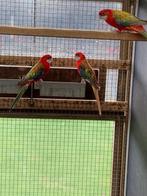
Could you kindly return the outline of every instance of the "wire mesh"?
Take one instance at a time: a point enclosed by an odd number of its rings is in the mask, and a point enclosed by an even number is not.
[[[45,87],[41,94],[41,88],[36,86],[28,89],[24,96],[30,99],[21,99],[16,108],[9,115],[17,114],[30,116],[39,115],[39,119],[27,118],[0,118],[0,159],[0,196],[34,196],[32,195],[44,196],[48,195],[55,196],[73,196],[110,196],[111,194],[117,196],[120,188],[120,182],[118,176],[121,169],[121,158],[122,146],[120,147],[123,137],[120,133],[120,122],[116,125],[116,121],[110,121],[122,117],[121,124],[124,119],[125,104],[127,91],[128,74],[128,70],[123,67],[120,60],[127,60],[122,58],[121,53],[126,51],[122,49],[122,43],[117,41],[86,39],[32,36],[0,35],[0,97],[0,115],[7,113],[4,109],[9,109],[11,104],[11,97],[15,97],[18,89],[16,84],[20,78],[27,73],[35,58],[50,52],[55,59],[53,65],[56,69],[52,69],[42,86],[46,81],[48,86],[53,82],[58,82],[55,86],[61,89],[61,83],[66,82],[66,85],[62,89],[63,94],[59,96],[45,95],[50,87]],[[85,0],[0,0],[0,24],[14,26],[31,27],[64,28],[85,30],[109,31],[114,29],[98,18],[98,10],[108,8],[122,10],[122,2],[117,2]],[[75,117],[85,117],[90,118],[93,113],[97,115],[95,100],[91,87],[87,84],[81,85],[81,79],[75,71],[75,65],[72,59],[76,51],[82,51],[95,68],[101,87],[100,92],[101,102],[103,106],[106,121],[97,120],[74,120]],[[84,96],[79,98],[73,95],[77,90],[77,82],[84,91]],[[65,119],[59,120],[58,117],[63,115],[72,118],[72,120]],[[31,105],[31,94],[33,94],[34,104]],[[50,119],[53,112],[57,119]],[[51,91],[57,92],[57,89],[52,87]],[[40,119],[44,114],[48,119]],[[72,81],[75,84],[74,89],[71,85]],[[73,96],[69,98],[69,90]],[[64,98],[66,91],[68,95],[66,99]],[[116,134],[119,138],[116,144]],[[116,163],[113,163],[113,158],[115,158]]]
[[[73,58],[76,51],[81,51],[90,59],[102,59],[115,60],[119,59],[120,51],[120,45],[119,41],[113,41],[97,40],[87,39],[61,38],[41,37],[25,36],[5,35],[1,35],[1,37],[0,41],[1,47],[0,49],[1,55],[20,56],[41,56],[47,53],[52,53],[53,57],[60,58]]]
[[[118,9],[122,9],[122,3],[118,2],[109,2],[85,0],[42,0],[0,0],[0,23],[2,24],[24,26],[29,26],[57,28],[62,28],[85,29],[95,29],[99,30],[104,29],[112,29],[107,25],[98,19],[98,11],[105,8]]]
[[[12,56],[31,56],[33,57],[40,56],[40,57],[45,54],[51,54],[55,58],[73,58],[76,51],[81,51],[86,55],[87,59],[116,60],[118,60],[120,56],[120,42],[118,41],[93,40],[89,39],[77,39],[71,38],[73,39],[63,38],[56,38],[23,36],[14,36],[2,35],[1,38],[1,55]],[[117,100],[116,96],[117,92],[118,70],[113,70],[109,69],[107,72],[106,85],[107,86],[106,91],[106,100],[112,101]],[[75,67],[73,64],[71,65],[69,60],[69,66]],[[60,63],[55,65],[60,67]]]
[[[97,195],[106,196],[111,195],[112,165],[114,141],[115,123],[111,121],[71,120],[64,119],[60,120],[52,119],[22,119],[0,118],[0,163],[1,167],[0,176],[1,196],[9,196],[7,195],[16,196],[25,195],[32,196],[36,194],[39,196],[48,195],[52,196],[67,195],[80,196],[80,195],[84,196]]]
[[[112,30],[112,28],[103,21],[98,19],[98,11],[105,8],[122,9],[122,2],[104,2],[100,1],[66,0],[51,1],[30,0],[32,1],[24,0],[19,1],[15,0],[11,1],[9,0],[5,1],[1,0],[1,9],[0,20],[1,24],[16,26],[14,25],[23,26],[45,27],[54,28],[67,28],[80,29],[103,30]],[[32,56],[32,57],[45,55],[43,54],[47,53],[51,53],[53,57],[60,58],[73,58],[75,52],[80,51],[84,52],[87,58],[90,59],[120,60],[120,42],[118,41],[99,40],[85,39],[77,39],[42,37],[29,36],[1,35],[0,38],[0,43],[1,47],[0,49],[1,55],[14,56]],[[118,70],[113,70],[109,69],[107,71],[105,96],[105,100],[112,101],[117,101],[117,96]]]

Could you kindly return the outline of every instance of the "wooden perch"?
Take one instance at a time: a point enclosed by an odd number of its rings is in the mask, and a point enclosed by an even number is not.
[[[39,28],[23,27],[5,26],[0,26],[0,34],[10,35],[14,35],[33,36],[39,36],[43,37],[43,36],[47,37],[51,37],[70,38],[89,39],[111,40],[118,40],[137,41],[147,41],[144,37],[138,34],[134,33],[126,33],[108,32],[95,31],[87,30],[67,29],[57,29]]]
[[[93,68],[101,68],[118,69],[128,69],[130,67],[131,63],[131,61],[127,60],[104,60],[98,59],[100,60],[94,59],[87,59],[90,64],[91,64]],[[39,57],[20,56],[0,56],[0,64],[3,65],[14,65],[27,66],[31,66],[35,64],[39,59]],[[53,65],[51,66],[56,67],[75,67],[74,62],[74,60],[70,58],[54,58]]]
[[[28,109],[47,110],[57,110],[76,111],[96,111],[97,109],[95,100],[90,100],[64,99],[41,99],[35,98],[33,99],[34,103],[34,104],[32,107],[30,104],[30,99],[26,98],[22,98],[18,103],[16,107],[16,109]],[[102,102],[102,111],[117,112],[123,112],[127,111],[128,106],[126,102],[122,102],[120,101],[118,102]],[[14,98],[0,98],[0,109],[9,109],[11,105]]]

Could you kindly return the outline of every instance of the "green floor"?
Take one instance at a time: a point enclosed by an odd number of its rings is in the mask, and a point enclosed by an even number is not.
[[[112,159],[114,138],[114,122],[108,121],[65,120],[27,119],[22,119],[0,118],[0,196],[111,196]]]

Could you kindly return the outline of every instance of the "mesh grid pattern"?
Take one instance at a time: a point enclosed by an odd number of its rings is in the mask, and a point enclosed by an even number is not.
[[[109,8],[118,9],[122,9],[122,4],[118,2],[105,2],[86,0],[48,0],[50,1],[44,0],[0,0],[0,23],[2,24],[24,26],[33,26],[57,28],[62,28],[85,29],[95,29],[102,30],[100,29],[111,30],[110,26],[106,25],[103,21],[99,20],[97,16],[100,9]]]
[[[101,40],[81,39],[77,39],[71,38],[73,39],[63,38],[55,38],[26,36],[2,35],[0,40],[1,44],[1,48],[0,49],[1,55],[20,56],[41,56],[47,53],[52,53],[53,57],[62,58],[73,58],[74,54],[76,51],[80,51],[84,52],[87,57],[93,59],[107,59],[111,60],[112,59],[114,60],[119,59],[120,48],[120,44],[119,41],[109,41]]]
[[[124,42],[109,40],[80,39],[70,38],[48,37],[30,36],[0,35],[0,52],[1,56],[0,75],[0,95],[4,108],[0,108],[0,113],[6,115],[11,105],[12,97],[16,96],[17,83],[12,82],[19,82],[15,80],[22,77],[26,70],[24,64],[30,65],[28,61],[36,59],[31,57],[39,57],[49,52],[53,57],[58,58],[54,61],[61,63],[60,67],[53,69],[51,77],[55,76],[52,82],[48,74],[46,81],[50,86],[53,81],[58,82],[58,88],[62,82],[67,81],[62,93],[67,91],[66,84],[70,90],[70,82],[74,82],[84,89],[83,98],[75,96],[65,99],[63,97],[45,96],[42,89],[42,94],[39,86],[34,88],[33,84],[24,95],[25,99],[21,99],[15,109],[10,114],[11,117],[16,114],[25,117],[44,116],[50,119],[21,118],[0,118],[0,196],[7,196],[93,196],[110,196],[113,194],[117,196],[119,191],[124,189],[120,182],[124,182],[120,175],[121,165],[124,159],[122,161],[122,148],[124,128],[122,125],[124,121],[125,105],[127,90],[126,91],[128,69],[129,65],[126,62],[126,69],[123,68],[120,59],[126,60],[128,45],[124,46]],[[98,18],[98,11],[105,8],[122,9],[122,3],[113,1],[79,0],[0,0],[0,25],[5,25],[25,27],[40,27],[51,28],[88,30],[105,31],[111,31],[114,29]],[[102,106],[102,120],[74,120],[74,117],[86,118],[95,116],[98,114],[93,96],[91,87],[87,84],[81,85],[80,80],[71,66],[72,61],[71,59],[78,50],[84,52],[87,58],[95,62],[102,62],[99,70],[100,88],[100,95]],[[68,116],[73,117],[73,120],[65,119],[51,119],[52,115],[58,117]],[[119,69],[114,65],[109,65],[114,62],[119,64]],[[106,63],[109,68],[105,68],[105,60],[109,60]],[[68,70],[70,72],[67,78],[65,75]],[[105,119],[112,119],[115,121],[109,121]],[[48,87],[44,87],[45,93]],[[13,64],[9,63],[12,58]],[[124,51],[124,55],[119,54]],[[5,80],[3,84],[1,79]]]
[[[7,0],[1,0],[0,3],[0,20],[1,24],[9,25],[14,26],[12,25],[24,26],[58,28],[88,29],[95,30],[112,30],[112,28],[103,21],[98,19],[98,11],[105,8],[122,9],[122,3],[118,2],[111,2],[75,0],[52,0],[48,1],[34,0],[20,0],[22,1],[14,0],[13,1]],[[47,53],[51,53],[53,57],[60,58],[72,58],[75,52],[80,51],[84,52],[87,58],[90,59],[120,60],[120,41],[97,40],[87,39],[61,38],[26,36],[4,35],[0,35],[0,51],[1,55],[20,56],[41,56]],[[106,93],[105,100],[112,101],[117,100],[117,90],[118,74],[118,70],[107,70],[106,85]]]
[[[0,121],[0,163],[1,167],[0,178],[0,196],[21,196],[25,195],[32,196],[37,194],[39,196],[47,195],[54,196],[64,195],[83,196],[94,196],[98,195],[105,196],[110,196],[111,192],[112,165],[112,161],[114,138],[114,131],[115,123],[112,121],[101,121],[79,120],[57,120],[49,119],[51,120],[39,119],[21,119],[1,118]]]

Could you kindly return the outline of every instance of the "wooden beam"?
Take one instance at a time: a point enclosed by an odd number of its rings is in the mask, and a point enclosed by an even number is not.
[[[105,68],[100,68],[99,73],[99,84],[101,88],[100,91],[100,100],[104,101],[105,99],[106,86],[107,74],[107,69]]]
[[[30,99],[26,98],[22,98],[18,103],[16,107],[16,109],[27,109],[46,110],[57,110],[76,111],[89,111],[87,112],[93,111],[97,111],[96,102],[95,100],[91,100],[65,99],[41,99],[35,98],[33,99],[34,103],[33,105],[31,104]],[[126,102],[103,102],[101,103],[102,109],[102,111],[117,112],[122,112],[126,111],[128,107]],[[0,98],[0,109],[9,109],[11,105],[14,98]]]
[[[131,63],[131,61],[127,60],[107,60],[87,59],[90,64],[91,64],[93,68],[101,68],[118,69],[128,69],[130,67]],[[39,57],[20,56],[0,56],[0,64],[3,65],[14,65],[27,66],[31,66],[35,64],[39,59]],[[73,59],[71,58],[54,58],[53,63],[53,67],[75,67],[75,63]]]
[[[120,190],[123,185],[119,182],[121,182],[121,174],[122,164],[122,160],[123,156],[122,158],[123,144],[123,133],[124,123],[122,119],[120,118],[122,117],[118,117],[118,118],[115,122],[115,135],[114,142],[113,165],[113,174],[112,187],[112,191],[111,195],[113,196],[120,195],[118,196],[122,195],[120,194]]]
[[[68,38],[90,39],[111,40],[118,40],[137,41],[147,41],[144,37],[135,33],[129,33],[123,32],[125,33],[109,32],[93,31],[89,30],[85,30],[69,29],[57,29],[39,28],[24,27],[0,26],[0,34],[7,35],[14,35],[33,36],[39,36],[44,37],[42,36],[49,37]]]

